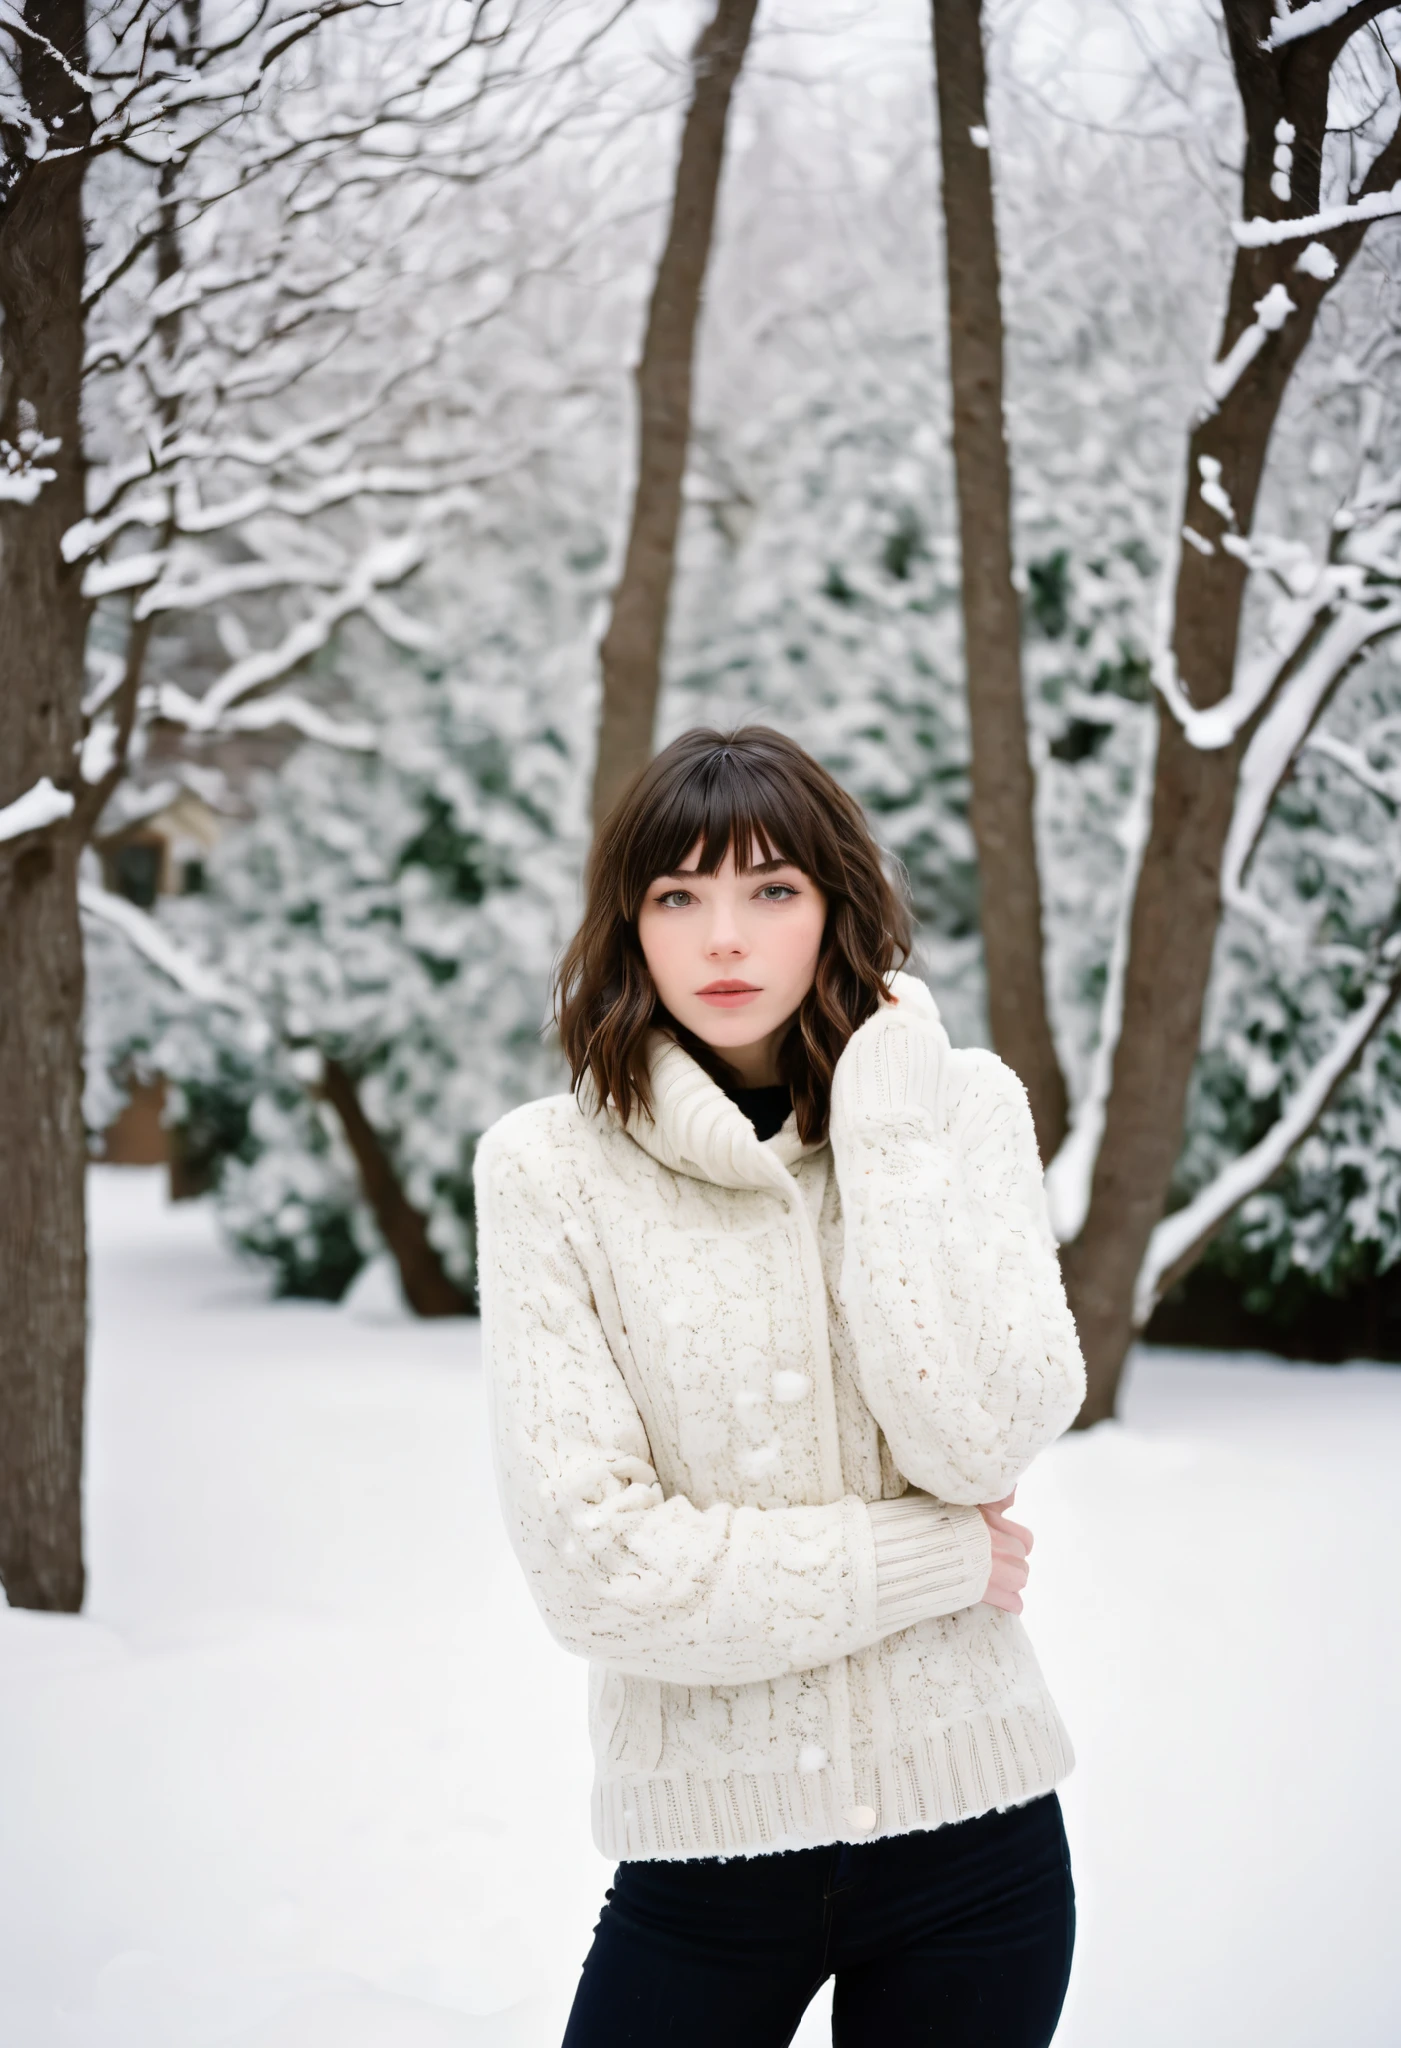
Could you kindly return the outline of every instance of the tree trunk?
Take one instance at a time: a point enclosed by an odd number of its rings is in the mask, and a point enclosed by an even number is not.
[[[695,335],[711,244],[731,96],[747,47],[758,0],[718,0],[714,17],[698,39],[693,56],[694,87],[681,139],[670,222],[652,293],[642,356],[636,372],[639,410],[638,473],[624,565],[601,648],[602,702],[592,802],[595,829],[651,754],[689,440]]]
[[[405,1300],[416,1314],[425,1318],[471,1314],[476,1304],[449,1277],[427,1233],[425,1219],[409,1202],[381,1139],[365,1115],[351,1076],[338,1061],[324,1058],[323,1092],[339,1117],[359,1171],[362,1185],[383,1237],[398,1266]]]
[[[971,737],[971,824],[978,854],[989,1021],[995,1051],[1013,1067],[1028,1090],[1040,1151],[1048,1162],[1065,1135],[1067,1092],[1049,1024],[1044,972],[1042,908],[1034,827],[1034,780],[1029,753],[1021,670],[1020,610],[1012,578],[1011,488],[1003,409],[1003,340],[998,253],[986,118],[981,0],[932,0],[947,283],[954,456],[959,519],[965,658]]]
[[[1134,901],[1121,1027],[1085,1226],[1062,1260],[1086,1358],[1089,1388],[1077,1427],[1113,1415],[1119,1377],[1133,1330],[1133,1288],[1152,1231],[1162,1215],[1179,1152],[1219,919],[1221,865],[1248,728],[1229,746],[1207,751],[1190,743],[1172,711],[1160,704],[1157,767],[1150,828]],[[1218,359],[1224,360],[1270,288],[1283,285],[1295,306],[1217,408],[1199,422],[1189,440],[1184,522],[1205,546],[1183,546],[1176,584],[1171,652],[1181,683],[1198,709],[1220,702],[1233,684],[1246,569],[1220,542],[1224,534],[1249,534],[1273,426],[1288,385],[1332,280],[1313,279],[1294,269],[1300,241],[1238,251]],[[1317,206],[1331,57],[1314,36],[1289,45],[1279,58],[1261,50],[1272,20],[1267,0],[1237,0],[1226,13],[1248,129],[1242,208],[1245,218],[1307,217]],[[1292,196],[1283,202],[1270,189],[1276,122],[1284,118],[1294,129]],[[1362,191],[1387,189],[1401,172],[1400,129],[1368,172]],[[1319,237],[1344,271],[1366,231],[1355,225]]]
[[[11,1605],[72,1612],[80,1608],[84,1589],[81,1495],[86,1334],[85,1135],[82,1114],[83,963],[76,893],[78,834],[61,824],[0,843],[0,1473],[0,1576]],[[10,803],[46,775],[63,791],[74,788],[82,729],[85,613],[79,568],[63,563],[60,537],[85,512],[80,407],[85,249],[81,197],[91,109],[64,66],[35,40],[17,35],[19,82],[31,111],[66,154],[29,159],[14,129],[5,129],[6,189],[0,209],[0,436],[13,448],[34,450],[33,435],[61,444],[31,464],[55,475],[31,481],[32,499],[0,498],[0,805]],[[84,0],[26,0],[25,17],[82,77],[86,60]]]

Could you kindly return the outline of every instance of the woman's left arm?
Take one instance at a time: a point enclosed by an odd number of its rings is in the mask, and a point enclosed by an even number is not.
[[[845,1240],[841,1284],[864,1397],[906,1479],[948,1503],[976,1505],[1008,1495],[1042,1449],[1065,1431],[1085,1399],[1085,1370],[1047,1215],[1040,1163],[1026,1091],[1013,1071],[990,1052],[953,1051],[926,990],[883,1008],[853,1035],[837,1064],[832,1088],[831,1139],[843,1209]]]

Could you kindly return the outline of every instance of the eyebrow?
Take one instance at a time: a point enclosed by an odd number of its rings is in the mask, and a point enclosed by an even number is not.
[[[797,867],[797,863],[782,857],[777,857],[741,871],[746,874],[762,875],[786,867]],[[654,878],[657,882],[678,879],[694,879],[702,873],[698,868],[682,869],[678,868],[666,872]]]

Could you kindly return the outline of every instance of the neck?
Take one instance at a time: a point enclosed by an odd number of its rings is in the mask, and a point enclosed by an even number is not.
[[[753,1044],[739,1047],[715,1047],[711,1049],[739,1076],[740,1084],[747,1089],[779,1085],[782,1079],[779,1069],[779,1050],[789,1027],[786,1021],[779,1029]]]

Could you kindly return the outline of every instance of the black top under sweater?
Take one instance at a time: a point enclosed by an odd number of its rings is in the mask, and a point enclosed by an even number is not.
[[[731,1089],[726,1091],[751,1122],[760,1141],[765,1141],[778,1133],[792,1108],[790,1089],[785,1083],[751,1089]]]

